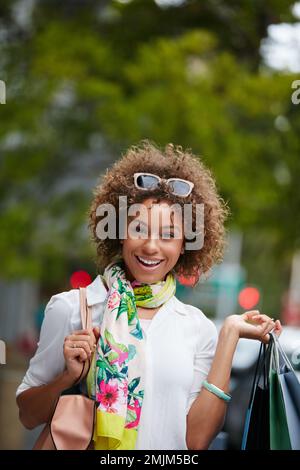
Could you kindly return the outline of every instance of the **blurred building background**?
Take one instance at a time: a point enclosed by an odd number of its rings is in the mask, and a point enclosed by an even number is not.
[[[121,0],[2,0],[0,6],[0,78],[6,85],[6,100],[0,106],[0,267],[0,339],[6,343],[6,364],[0,364],[0,449],[30,448],[32,439],[19,422],[14,394],[35,351],[45,305],[52,295],[71,288],[70,277],[75,271],[84,270],[93,278],[97,274],[94,261],[95,251],[89,240],[87,212],[92,196],[92,190],[101,175],[129,146],[144,138],[152,139],[160,145],[172,142],[192,149],[214,173],[220,193],[232,211],[228,226],[228,247],[223,263],[217,267],[193,290],[184,283],[178,285],[178,297],[197,306],[219,323],[226,315],[255,307],[297,329],[300,325],[300,141],[300,95],[297,91],[300,69],[300,4],[289,0],[261,2],[238,2],[231,0]],[[233,418],[241,423],[244,418],[242,414]]]

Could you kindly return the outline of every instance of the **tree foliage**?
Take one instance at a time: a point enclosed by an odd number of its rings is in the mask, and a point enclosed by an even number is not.
[[[293,75],[274,72],[263,65],[259,51],[260,41],[265,36],[269,23],[293,20],[290,11],[291,1],[239,2],[233,1],[188,1],[174,8],[161,8],[152,1],[111,2],[71,1],[60,2],[52,1],[36,2],[31,19],[26,25],[18,23],[10,2],[1,2],[2,28],[6,28],[0,51],[1,77],[7,83],[7,104],[0,107],[1,208],[0,231],[0,247],[2,262],[2,275],[9,277],[26,275],[43,278],[46,265],[52,278],[64,277],[70,260],[87,258],[92,252],[87,242],[86,213],[91,196],[91,190],[101,172],[128,146],[146,137],[162,145],[170,141],[190,148],[202,158],[215,174],[220,192],[231,208],[232,215],[230,223],[255,237],[256,230],[271,245],[278,260],[287,258],[300,244],[300,227],[298,182],[300,175],[299,150],[299,111],[291,101]]]

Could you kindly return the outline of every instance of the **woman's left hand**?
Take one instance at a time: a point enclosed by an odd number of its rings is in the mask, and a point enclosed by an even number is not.
[[[283,329],[279,320],[273,321],[275,320],[264,314],[262,314],[257,310],[252,311],[248,311],[240,315],[231,315],[226,318],[224,325],[237,331],[239,338],[243,338],[254,339],[259,340],[264,343],[268,343],[270,338],[269,334],[272,330],[279,337]]]

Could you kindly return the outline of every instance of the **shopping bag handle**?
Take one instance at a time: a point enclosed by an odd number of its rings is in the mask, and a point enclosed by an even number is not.
[[[294,369],[287,355],[283,349],[278,337],[274,332],[271,332],[270,335],[271,336],[274,343],[274,352],[276,352],[276,362],[277,360],[276,366],[278,366],[278,368],[276,369],[279,374],[280,372],[279,359],[279,355],[278,351],[280,352],[284,359],[286,364],[290,370],[294,371]]]

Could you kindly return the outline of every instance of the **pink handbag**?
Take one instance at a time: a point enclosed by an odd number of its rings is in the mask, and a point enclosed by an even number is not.
[[[58,398],[53,415],[40,434],[32,450],[93,450],[93,437],[95,413],[95,401],[86,396],[79,394],[62,395]],[[92,327],[91,308],[87,306],[85,288],[79,288],[81,320],[83,329]],[[88,372],[91,362],[86,361],[83,365],[82,371],[75,385],[85,378]],[[87,363],[89,367],[86,367]]]

